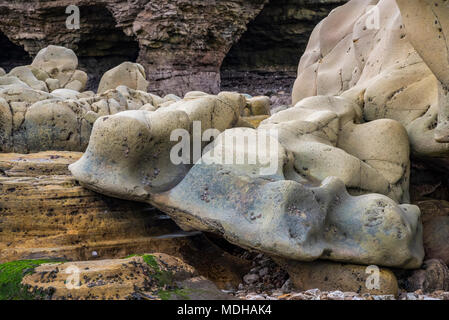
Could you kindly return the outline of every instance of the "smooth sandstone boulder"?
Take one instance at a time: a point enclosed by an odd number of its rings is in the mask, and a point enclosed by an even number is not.
[[[190,131],[190,122],[188,117],[183,111],[167,112],[163,110],[152,112],[141,110],[133,110],[119,113],[113,116],[105,116],[98,119],[94,125],[90,144],[80,161],[70,166],[71,171],[82,184],[99,191],[107,190],[107,194],[121,198],[137,200],[142,200],[149,196],[149,191],[158,192],[169,189],[178,183],[184,176],[188,170],[188,165],[174,165],[170,160],[170,149],[177,143],[169,140],[172,130],[183,128]]]
[[[193,159],[176,164],[171,161],[173,147],[178,144],[178,140],[171,139],[173,130],[181,130],[185,133],[191,134],[193,121],[201,121],[200,134],[211,127],[222,131],[233,126],[237,122],[239,109],[244,102],[238,94],[222,93],[217,96],[210,95],[178,101],[167,107],[160,108],[155,111],[137,110],[122,112],[112,116],[107,116],[100,118],[95,122],[92,132],[91,141],[83,157],[76,163],[69,167],[72,172],[83,185],[116,197],[143,201],[148,199],[154,193],[169,190],[182,180],[192,165]]]
[[[322,177],[323,181],[299,174],[297,169],[305,160],[300,158],[316,145],[343,153],[337,146],[341,132],[358,129],[356,120],[362,117],[357,105],[342,98],[311,98],[308,103],[276,114],[262,123],[258,130],[247,128],[232,128],[239,120],[239,115],[248,102],[244,96],[224,91],[216,96],[194,93],[179,101],[151,112],[141,110],[123,112],[96,122],[87,151],[81,159],[70,166],[70,170],[82,185],[102,193],[125,199],[149,202],[169,214],[184,230],[198,230],[217,233],[239,246],[255,249],[275,256],[302,261],[324,259],[361,264],[374,264],[393,267],[418,268],[423,260],[422,231],[419,209],[415,206],[398,204],[387,196],[379,194],[369,194],[353,197],[347,193],[344,182],[334,177]],[[367,161],[374,161],[369,165],[348,153],[346,158],[351,157],[374,172],[370,176],[361,178],[358,170],[358,181],[369,184],[366,190],[383,187],[382,191],[388,195],[389,184],[397,183],[398,177],[407,176],[408,160],[407,136],[403,126],[392,120],[382,120],[378,125],[385,128],[377,138],[370,126],[361,125],[360,132],[373,139],[373,145],[381,138],[391,141],[397,139],[403,149],[380,150],[386,159],[370,159],[370,150],[351,141],[346,136],[346,144],[353,153]],[[195,121],[201,121],[201,134],[212,127],[222,132],[209,146],[205,143],[201,146],[202,156],[192,168],[182,163],[174,165],[169,151],[176,145],[169,141],[169,131],[180,126],[177,113],[183,114],[186,119],[182,127],[187,131]],[[394,165],[396,160],[404,162],[402,171]],[[402,197],[407,192],[403,191],[389,196]],[[325,169],[336,165],[334,163],[320,167]],[[345,165],[345,158],[335,161]],[[321,159],[318,152],[315,159]]]
[[[2,116],[5,121],[2,127],[3,137],[4,144],[0,145],[0,150],[3,152],[9,152],[13,151],[28,152],[26,133],[24,127],[25,116],[29,107],[36,102],[56,98],[48,93],[32,89],[26,85],[14,85],[1,89],[0,87],[0,98],[2,98],[4,111]]]
[[[47,78],[57,79],[61,88],[66,88],[79,91],[83,90],[87,82],[87,74],[83,71],[75,69],[78,67],[78,59],[72,50],[64,47],[51,45],[39,51],[32,63],[31,67],[38,71],[32,72],[36,74],[41,73],[37,78],[45,82]]]
[[[98,89],[98,93],[102,93],[110,89],[115,89],[119,86],[123,85],[135,90],[139,90],[146,91],[149,83],[146,81],[146,77],[144,67],[137,63],[124,62],[116,67],[108,71],[102,76]]]
[[[24,276],[21,283],[31,295],[44,295],[47,300],[103,300],[107,299],[114,300],[228,300],[232,298],[219,290],[214,283],[199,275],[196,269],[182,260],[163,253],[154,253],[134,256],[124,259],[113,259],[93,261],[81,261],[62,263],[51,263],[43,264],[35,268],[33,273]],[[80,282],[67,282],[67,276],[74,270],[79,270]],[[70,284],[74,287],[67,286],[66,283]]]
[[[21,87],[24,88],[30,88],[25,82],[21,81],[18,77],[10,75],[6,75],[1,77],[0,78],[0,89],[17,88]]]
[[[372,264],[410,268],[419,267],[424,253],[422,247],[422,227],[419,221],[419,211],[417,207],[408,205],[399,206],[388,197],[375,194],[353,197],[347,193],[343,183],[335,178],[328,178],[318,187],[308,187],[294,181],[284,179],[281,168],[270,176],[260,175],[260,165],[230,165],[197,163],[177,186],[169,191],[152,196],[151,203],[170,215],[181,226],[187,230],[199,230],[218,233],[231,242],[240,246],[259,250],[269,254],[299,261],[312,261],[320,258],[362,264]],[[281,163],[287,162],[289,155],[285,154]]]
[[[30,152],[36,152],[42,150],[65,150],[82,151],[89,140],[91,128],[91,124],[82,117],[86,112],[83,106],[74,100],[63,101],[59,100],[43,100],[35,103],[29,107],[25,115],[24,122],[26,144]]]
[[[394,274],[390,270],[382,268],[376,269],[371,269],[364,266],[356,265],[342,264],[324,261],[305,263],[282,259],[277,259],[277,262],[285,268],[289,274],[294,287],[302,291],[313,289],[319,289],[322,291],[331,291],[337,289],[344,292],[355,292],[359,294],[386,295],[392,295],[397,296],[399,292],[398,282]],[[374,284],[374,280],[369,279],[372,274],[378,271],[375,281],[379,282]]]
[[[352,197],[347,193],[343,182],[335,178],[327,178],[323,183],[316,186],[306,186],[302,180],[296,176],[291,163],[295,157],[273,136],[267,135],[264,130],[238,129],[226,130],[207,147],[203,156],[185,176],[175,174],[176,182],[166,188],[153,183],[145,185],[145,172],[158,169],[162,177],[171,178],[174,171],[166,152],[163,162],[165,167],[156,167],[154,154],[164,155],[149,144],[142,142],[152,136],[154,141],[166,141],[161,147],[168,148],[167,137],[155,130],[146,136],[140,124],[145,118],[150,120],[162,112],[168,112],[170,121],[165,119],[165,127],[173,121],[173,111],[183,110],[189,118],[210,119],[210,115],[202,116],[208,109],[204,102],[210,100],[210,95],[179,102],[175,105],[154,112],[120,113],[112,117],[113,125],[101,120],[96,122],[88,149],[81,160],[71,165],[70,170],[82,184],[94,190],[121,198],[149,202],[166,212],[185,230],[198,230],[218,233],[233,243],[277,256],[302,261],[312,261],[320,258],[362,264],[373,264],[409,268],[420,267],[424,253],[422,247],[422,227],[419,220],[420,213],[418,207],[407,205],[398,205],[386,196],[375,194]],[[233,144],[226,143],[227,138],[246,137],[253,143],[243,140]],[[260,138],[270,141],[254,149],[254,138]],[[255,159],[255,162],[236,163],[236,159]],[[146,152],[140,150],[148,145],[150,149]],[[226,155],[232,155],[232,160],[227,162]],[[117,141],[116,147],[111,147],[111,141]],[[238,96],[232,96],[234,101],[239,101]],[[235,112],[240,109],[236,103]],[[141,160],[147,157],[154,160]]]
[[[51,92],[51,94],[58,97],[62,99],[77,99],[80,97],[80,93],[77,91],[69,89],[56,89]]]
[[[426,293],[432,293],[439,290],[447,292],[449,289],[449,270],[447,266],[443,261],[436,259],[432,259],[424,261],[421,269],[413,271],[411,275],[404,281],[404,285],[405,289],[412,292],[420,290]]]
[[[271,101],[269,97],[265,96],[256,96],[258,97],[254,97],[247,99],[247,104],[248,108],[250,111],[250,115],[257,116],[266,115],[270,115]]]
[[[444,134],[438,134],[446,117],[442,112],[447,109],[443,102],[448,100],[440,97],[442,88],[436,78],[444,80],[445,60],[438,55],[446,55],[445,40],[440,36],[440,29],[444,30],[449,10],[443,1],[439,1],[438,12],[432,13],[429,6],[433,1],[397,1],[383,0],[369,1],[353,0],[335,10],[315,28],[305,53],[298,66],[298,76],[292,92],[293,104],[312,96],[341,96],[358,104],[363,112],[363,118],[368,121],[386,118],[398,121],[407,129],[412,153],[423,157],[448,156],[449,146],[444,140]],[[430,28],[423,28],[427,23]],[[432,39],[428,44],[427,39]]]

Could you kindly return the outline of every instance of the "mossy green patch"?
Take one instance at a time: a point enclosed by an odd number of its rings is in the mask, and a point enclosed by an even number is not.
[[[27,274],[32,273],[35,268],[42,264],[47,263],[54,263],[57,261],[49,260],[19,260],[0,264],[0,300],[30,300],[35,299],[39,297],[28,292],[25,287],[21,283],[23,277]]]
[[[176,296],[181,299],[186,300],[190,300],[189,294],[189,290],[185,289],[174,289],[172,290],[162,290],[158,292],[159,297],[163,300],[169,300],[173,297],[171,296]]]
[[[184,289],[176,288],[176,284],[174,282],[174,276],[172,272],[165,270],[161,270],[158,263],[156,257],[150,254],[133,254],[125,257],[125,259],[138,256],[142,258],[145,262],[154,272],[153,276],[156,280],[158,284],[158,287],[163,288],[169,287],[174,289],[167,290],[163,289],[160,289],[157,294],[163,300],[168,300],[174,295],[187,300],[189,299],[188,292]]]

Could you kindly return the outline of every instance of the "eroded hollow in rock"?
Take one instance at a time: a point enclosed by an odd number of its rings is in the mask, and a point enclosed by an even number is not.
[[[298,59],[303,53],[307,45],[308,40],[313,29],[333,8],[347,1],[338,0],[324,1],[298,0],[279,0],[268,3],[258,16],[248,24],[247,30],[242,36],[238,42],[234,44],[223,61],[221,68],[221,89],[234,91],[245,92],[252,95],[274,95],[279,96],[280,104],[291,104],[290,93],[295,79]]]
[[[135,62],[139,54],[139,44],[134,38],[126,35],[117,25],[116,21],[106,7],[98,5],[92,6],[80,6],[80,29],[76,31],[79,35],[79,40],[76,45],[72,48],[76,53],[79,59],[79,67],[87,73],[90,77],[85,90],[92,90],[96,91],[101,77],[106,71],[116,66],[125,61]]]
[[[2,68],[7,72],[8,72],[15,67],[30,64],[32,60],[29,54],[20,46],[15,44],[11,41],[0,31],[0,67]]]

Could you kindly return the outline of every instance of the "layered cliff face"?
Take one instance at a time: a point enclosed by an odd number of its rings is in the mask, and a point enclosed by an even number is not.
[[[169,93],[182,94],[191,90],[200,90],[216,93],[220,88],[220,68],[224,59],[224,70],[246,70],[247,68],[272,71],[293,70],[297,60],[301,55],[310,32],[316,23],[334,7],[346,1],[342,0],[328,0],[324,1],[308,0],[259,0],[171,1],[79,0],[39,1],[35,0],[19,1],[0,0],[0,17],[3,22],[0,26],[0,66],[8,70],[15,66],[25,64],[41,49],[51,44],[63,45],[74,50],[79,58],[80,66],[89,76],[88,88],[93,89],[98,85],[98,77],[107,70],[123,61],[137,61],[145,67],[150,81],[150,91],[161,94]],[[64,25],[68,16],[65,11],[70,4],[80,8],[80,29],[70,30]],[[225,58],[229,51],[229,58]]]

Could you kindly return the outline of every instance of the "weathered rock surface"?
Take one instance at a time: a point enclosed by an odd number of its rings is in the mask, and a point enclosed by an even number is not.
[[[49,150],[84,151],[87,145],[91,132],[93,123],[101,116],[114,114],[126,110],[137,110],[145,106],[147,110],[154,110],[164,104],[172,103],[180,99],[173,95],[168,95],[163,98],[146,92],[147,83],[145,73],[142,66],[128,62],[124,63],[109,71],[104,75],[98,95],[88,91],[82,92],[88,78],[85,73],[76,69],[78,62],[77,58],[72,50],[57,46],[50,46],[41,50],[30,66],[15,67],[9,74],[0,77],[0,142],[0,151],[25,153]]]
[[[193,265],[199,272],[222,288],[236,287],[249,267],[246,261],[232,256],[215,246],[204,235],[184,233],[164,214],[145,204],[120,200],[103,196],[81,187],[69,173],[67,166],[81,157],[82,153],[53,151],[26,155],[20,154],[0,154],[0,263],[20,259],[48,259],[79,260],[122,257],[132,254],[158,251],[176,256]]]
[[[375,270],[370,270],[365,266],[343,264],[320,261],[308,263],[304,263],[287,260],[278,260],[279,263],[286,269],[290,276],[290,280],[295,288],[301,291],[313,289],[318,289],[322,291],[330,291],[339,290],[345,292],[354,292],[360,295],[367,293],[373,295],[389,295],[398,296],[399,291],[397,279],[393,273],[387,269],[378,269],[379,273],[377,278],[369,278]]]
[[[399,10],[394,1],[367,1],[354,0],[334,11],[315,30],[306,53],[301,60],[293,97],[296,106],[275,114],[261,123],[258,129],[230,129],[236,126],[258,127],[261,117],[268,117],[269,101],[265,98],[246,98],[242,95],[224,92],[215,96],[196,91],[190,92],[181,100],[175,97],[163,98],[135,90],[147,85],[140,65],[123,64],[105,75],[98,95],[75,96],[77,82],[54,95],[30,88],[28,94],[36,102],[30,107],[18,104],[16,112],[7,112],[13,101],[11,91],[4,95],[4,133],[6,145],[24,146],[32,151],[40,148],[73,149],[87,140],[81,132],[90,133],[89,125],[95,124],[87,153],[70,168],[82,184],[94,190],[120,198],[149,202],[168,212],[186,229],[198,229],[222,234],[233,243],[267,252],[306,261],[321,258],[347,262],[411,268],[419,266],[422,260],[421,225],[417,206],[395,204],[409,202],[410,149],[407,142],[410,138],[413,153],[423,156],[446,156],[446,147],[433,128],[442,116],[436,79],[428,65],[434,57],[422,59],[407,38]],[[171,155],[176,143],[170,139],[174,129],[183,129],[190,135],[194,121],[202,121],[201,134],[207,129],[216,129],[222,134],[204,150],[203,158],[190,169],[196,159],[174,163]],[[223,142],[226,135],[262,137],[264,130],[278,130],[269,139],[276,151],[267,155],[268,149],[249,150],[243,142],[230,147]],[[3,79],[4,90],[43,85],[19,70]],[[227,154],[238,157],[261,156],[263,161],[244,165],[224,164],[219,158]],[[374,10],[384,27],[372,29],[366,26]],[[270,174],[261,174],[266,160],[277,164]],[[65,74],[56,70],[54,79],[64,83],[70,83]],[[19,133],[17,141],[8,139],[15,130]],[[75,115],[67,118],[67,104]],[[238,190],[238,196],[230,195],[229,190]],[[48,116],[59,113],[60,120]],[[135,89],[127,89],[119,84],[125,84]],[[343,183],[348,189],[353,197],[346,193]],[[428,95],[419,94],[424,88]]]
[[[388,82],[367,67],[350,53],[344,71],[350,70],[348,83],[323,75],[321,80],[317,78],[317,88],[309,88],[310,82],[302,85],[303,70],[311,70],[322,64],[333,74],[346,50],[355,46],[363,52],[371,45],[353,41],[352,34],[365,31],[355,22],[366,13],[368,3],[355,0],[336,10],[319,25],[312,37],[308,51],[300,63],[300,72],[293,98],[299,100],[295,107],[277,113],[262,122],[257,130],[237,128],[230,130],[239,120],[239,114],[255,115],[266,112],[266,100],[258,105],[237,94],[223,93],[213,97],[201,92],[190,92],[180,101],[161,105],[157,111],[130,111],[97,121],[86,154],[70,168],[83,185],[94,190],[121,198],[149,202],[167,212],[186,230],[196,229],[219,233],[235,244],[306,262],[320,258],[355,263],[411,268],[419,267],[423,257],[420,215],[418,208],[410,205],[397,205],[395,201],[407,203],[410,170],[408,136],[400,117],[389,119],[370,118],[366,112],[376,112],[360,99],[366,88],[359,89],[362,83],[384,85]],[[202,121],[202,130],[213,128],[222,133],[204,150],[203,157],[191,168],[183,160],[176,164],[168,160],[174,144],[168,141],[168,132],[157,127],[187,129],[196,120]],[[413,47],[401,37],[399,10],[394,2],[381,1],[375,2],[382,18],[393,26],[381,30],[387,35],[393,34],[399,39],[392,44],[380,41],[376,49],[392,46],[402,54]],[[247,137],[255,141],[271,130],[277,131],[268,137],[270,148],[265,145],[254,150],[241,141],[234,145],[225,143],[228,137]],[[420,59],[417,53],[396,65],[386,51],[378,53],[402,73],[403,65],[424,69],[412,71],[421,76],[426,67],[424,63],[412,64]],[[257,162],[240,164],[226,162],[225,154],[241,159],[257,156]],[[348,24],[336,28],[338,19],[347,16]],[[330,33],[345,39],[336,44]],[[332,33],[320,32],[321,28],[332,28]],[[322,61],[317,57],[328,54],[329,58]],[[337,44],[338,50],[324,52]],[[349,188],[354,197],[347,194],[344,184]],[[219,114],[215,108],[227,110]],[[360,73],[353,72],[356,65]],[[368,32],[367,40],[374,35]],[[364,119],[374,120],[364,124]],[[344,97],[328,97],[340,94]],[[359,78],[366,82],[356,83]],[[225,104],[221,98],[229,99]],[[151,127],[148,123],[159,123]]]
[[[116,89],[118,86],[123,85],[131,89],[143,91],[147,92],[148,83],[146,80],[146,76],[144,68],[140,64],[128,62],[124,62],[118,66],[106,72],[102,77],[99,84],[98,93],[103,93],[110,89]]]
[[[417,204],[420,208],[422,213],[424,245],[426,255],[426,259],[440,259],[449,266],[449,202],[442,200],[426,200],[417,202]]]
[[[241,109],[247,104],[244,97],[235,93],[221,93],[215,96],[198,93],[198,96],[188,96],[184,99],[161,108],[154,112],[143,110],[123,112],[111,117],[102,117],[95,123],[92,134],[92,142],[79,162],[71,166],[71,171],[86,185],[98,191],[104,191],[108,194],[116,197],[143,201],[152,193],[165,191],[171,189],[183,179],[191,165],[190,153],[183,156],[188,158],[176,164],[172,161],[172,149],[179,143],[171,138],[173,131],[182,129],[187,133],[191,134],[194,121],[201,123],[201,134],[206,130],[211,128],[221,131],[230,128],[238,121]],[[128,168],[129,163],[133,163],[133,168]],[[111,138],[115,143],[111,144]]]
[[[106,150],[100,146],[110,145],[110,138],[116,136],[112,141],[125,141],[131,145],[140,140],[138,122],[145,118],[128,117],[123,113],[115,116],[128,128],[138,128],[133,132],[116,125],[108,125],[106,120],[97,122],[87,151],[79,161],[71,165],[70,169],[80,182],[87,187],[116,197],[150,202],[169,214],[186,230],[195,229],[218,233],[233,243],[246,247],[257,249],[270,254],[306,261],[311,261],[320,258],[364,264],[373,264],[411,268],[420,266],[423,254],[418,208],[410,205],[398,205],[386,196],[372,194],[356,197],[348,195],[343,183],[335,178],[327,178],[320,186],[312,187],[296,182],[290,164],[292,155],[272,137],[267,136],[271,149],[258,149],[259,155],[255,164],[225,164],[225,154],[233,154],[246,160],[253,151],[247,148],[245,143],[225,144],[226,139],[241,136],[263,137],[262,132],[251,129],[234,129],[225,131],[215,139],[213,145],[173,189],[155,188],[154,184],[144,185],[134,174],[143,170],[134,166],[149,164],[149,171],[160,169],[163,178],[172,178],[164,168],[155,168],[149,161],[138,161],[144,157],[153,157],[152,152],[141,152],[144,143],[137,144],[127,152],[120,145]],[[170,106],[172,122],[178,105],[191,115],[195,115],[197,105],[181,101]],[[153,131],[152,141],[157,141],[164,136],[164,131]],[[153,115],[168,110],[164,108]],[[111,129],[106,135],[101,132]],[[201,96],[191,101],[205,98]],[[131,122],[127,125],[127,117]],[[162,162],[167,166],[167,160]],[[285,180],[289,175],[291,180]]]
[[[65,88],[79,91],[83,91],[86,85],[88,78],[87,74],[83,71],[77,70],[78,64],[78,59],[74,52],[70,49],[59,46],[49,45],[49,46],[39,51],[33,61],[30,67],[34,74],[42,81],[48,83],[52,83],[49,79],[57,80],[60,88]]]
[[[68,262],[60,264],[44,264],[34,269],[32,273],[23,278],[21,284],[27,288],[29,293],[43,295],[46,299],[59,300],[163,300],[228,300],[232,298],[223,293],[211,282],[203,277],[199,276],[198,272],[191,266],[179,259],[165,254],[156,253],[122,259],[99,260],[95,261]]]
[[[81,153],[69,152],[46,152],[28,155],[14,154],[0,154],[0,166],[2,174],[0,181],[1,204],[0,261],[9,261],[15,259],[50,258],[73,259],[82,259],[123,256],[145,250],[175,250],[188,242],[180,238],[158,239],[158,236],[176,233],[180,230],[147,205],[110,198],[95,193],[81,187],[68,172],[67,166],[81,157]]]
[[[411,291],[415,291],[420,290],[426,293],[431,293],[437,291],[449,291],[449,270],[447,266],[443,261],[436,259],[432,259],[424,261],[422,268],[413,272],[405,281],[404,286],[406,290]]]
[[[307,49],[298,66],[298,74],[292,94],[293,105],[310,96],[341,96],[359,105],[364,119],[370,121],[386,118],[398,121],[407,129],[412,153],[425,157],[448,157],[448,144],[442,139],[436,137],[445,118],[444,114],[440,115],[446,108],[439,98],[440,87],[437,80],[443,78],[443,70],[447,69],[443,58],[437,58],[446,53],[446,47],[440,33],[444,31],[449,12],[443,1],[439,1],[438,12],[433,15],[429,6],[432,1],[399,1],[400,11],[395,1],[383,0],[369,1],[353,0],[335,10],[315,28],[308,45]],[[425,39],[433,39],[428,46]],[[423,28],[427,23],[430,27]]]

